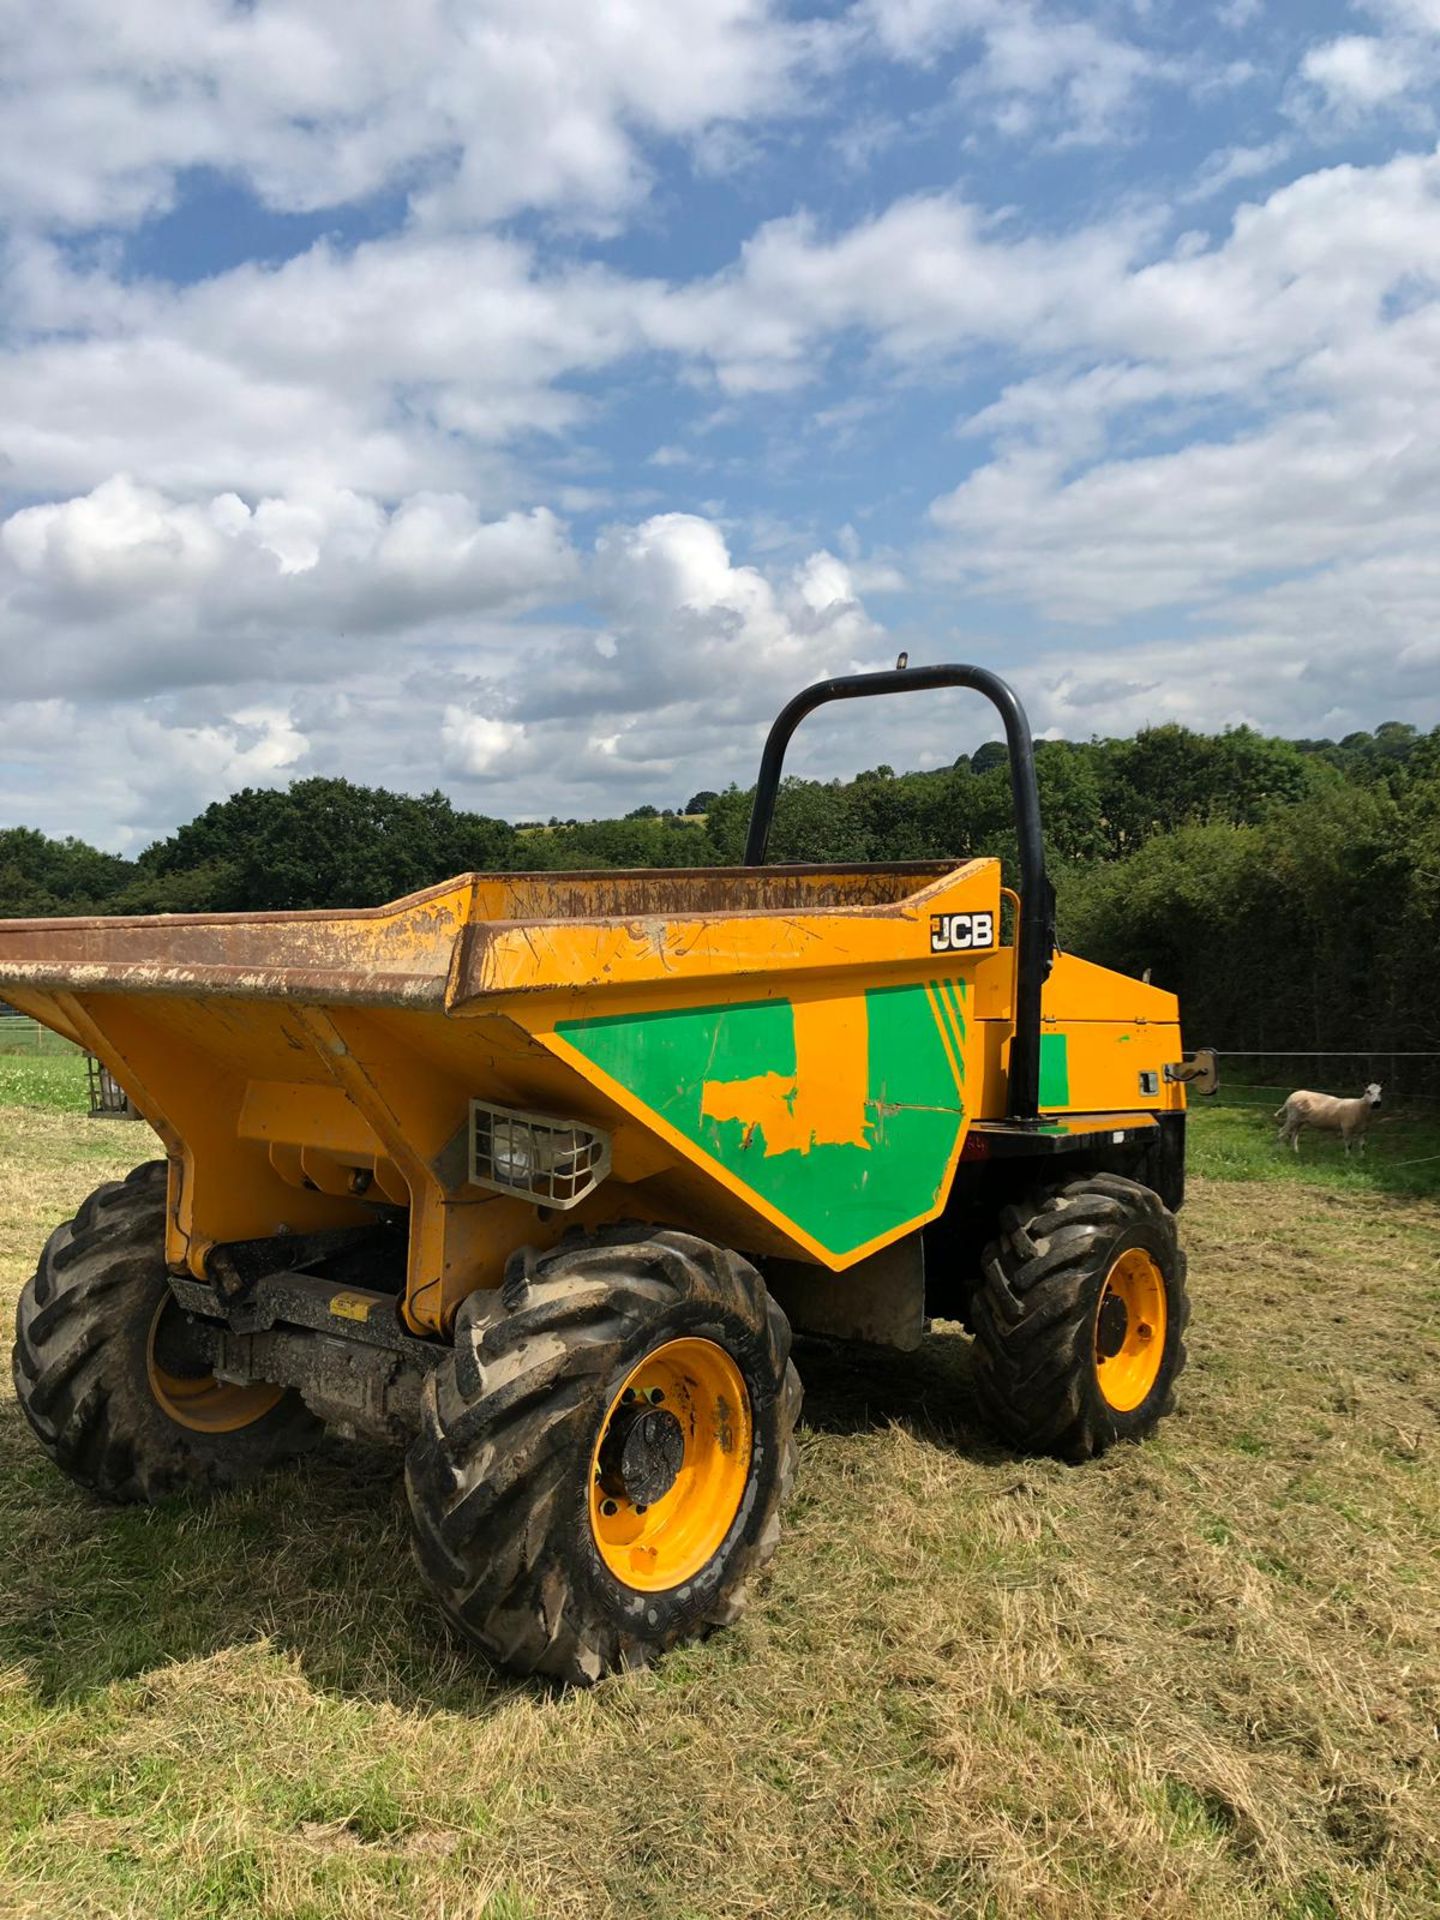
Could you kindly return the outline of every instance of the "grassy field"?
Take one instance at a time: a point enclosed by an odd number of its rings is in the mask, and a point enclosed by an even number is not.
[[[61,1055],[76,1056],[75,1044],[30,1019],[11,1014],[0,1014],[0,1058],[22,1056],[46,1058]]]
[[[1310,1132],[1301,1136],[1299,1153],[1277,1147],[1275,1113],[1285,1096],[1282,1090],[1257,1088],[1223,1092],[1215,1101],[1197,1102],[1192,1114],[1191,1166],[1198,1172],[1227,1180],[1278,1182],[1306,1187],[1321,1183],[1335,1193],[1359,1197],[1374,1192],[1418,1199],[1440,1196],[1440,1101],[1418,1102],[1397,1111],[1380,1110],[1370,1125],[1363,1154],[1357,1146],[1347,1157],[1338,1138]]]
[[[59,1056],[0,1056],[0,1110],[8,1114],[11,1109],[45,1110],[81,1116],[88,1112],[87,1076],[84,1056],[73,1051]]]
[[[1007,1457],[971,1424],[968,1341],[943,1331],[914,1363],[801,1349],[808,1398],[799,1488],[776,1569],[741,1626],[642,1675],[569,1698],[493,1677],[449,1641],[410,1569],[395,1458],[337,1447],[250,1494],[141,1512],[98,1509],[42,1461],[11,1398],[0,1407],[0,1913],[438,1920],[756,1920],[776,1916],[1337,1920],[1440,1914],[1440,1344],[1436,1166],[1400,1166],[1440,1147],[1426,1122],[1397,1120],[1378,1130],[1363,1168],[1310,1141],[1299,1169],[1270,1149],[1269,1106],[1200,1114],[1186,1220],[1196,1317],[1179,1409],[1155,1441],[1081,1470]],[[48,1227],[144,1149],[141,1129],[77,1118],[80,1093],[62,1074],[18,1083],[0,1061],[0,1288],[8,1308]]]

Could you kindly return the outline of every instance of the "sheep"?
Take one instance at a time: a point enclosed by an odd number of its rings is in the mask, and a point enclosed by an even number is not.
[[[1362,1096],[1348,1099],[1301,1089],[1291,1094],[1273,1117],[1281,1123],[1277,1144],[1291,1143],[1298,1156],[1300,1131],[1307,1126],[1323,1131],[1340,1132],[1346,1153],[1350,1153],[1352,1138],[1357,1137],[1363,1155],[1371,1115],[1381,1104],[1382,1086],[1378,1083],[1370,1083]]]

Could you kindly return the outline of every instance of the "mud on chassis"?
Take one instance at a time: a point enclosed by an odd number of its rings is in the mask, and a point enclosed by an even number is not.
[[[1005,1441],[1079,1460],[1155,1425],[1181,1368],[1188,1306],[1174,1216],[1183,1196],[1185,1082],[1213,1085],[1213,1060],[1182,1056],[1174,997],[1056,951],[1029,728],[1012,690],[984,669],[953,665],[829,680],[801,692],[775,721],[762,761],[744,867],[729,870],[468,876],[371,911],[0,923],[0,985],[7,999],[100,1057],[158,1132],[168,1157],[98,1190],[51,1238],[19,1303],[13,1377],[42,1449],[82,1486],[119,1502],[232,1483],[302,1450],[324,1430],[403,1437],[418,1564],[451,1620],[499,1664],[584,1684],[733,1618],[777,1543],[802,1392],[790,1355],[791,1328],[913,1349],[933,1313],[960,1315],[974,1334],[979,1406]],[[954,686],[984,693],[1005,722],[1020,852],[1020,895],[1002,888],[998,861],[767,868],[767,841],[787,743],[800,719],[826,701]]]

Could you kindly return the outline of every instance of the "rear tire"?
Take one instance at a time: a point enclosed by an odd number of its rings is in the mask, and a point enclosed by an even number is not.
[[[207,1373],[170,1290],[164,1255],[167,1166],[158,1162],[140,1166],[123,1182],[108,1183],[88,1197],[76,1217],[55,1230],[19,1300],[12,1368],[17,1398],[44,1451],[72,1480],[103,1498],[118,1503],[152,1502],[180,1490],[235,1485],[302,1451],[324,1431],[292,1391],[226,1386]]]
[[[1185,1363],[1184,1332],[1189,1319],[1186,1268],[1174,1218],[1153,1191],[1118,1175],[1097,1172],[1038,1193],[1026,1206],[1004,1209],[1001,1237],[987,1248],[971,1307],[976,1359],[976,1393],[983,1415],[997,1437],[1020,1449],[1078,1461],[1099,1454],[1119,1439],[1140,1438],[1173,1406],[1173,1386]]]
[[[499,1666],[580,1686],[649,1662],[682,1639],[737,1618],[750,1580],[771,1558],[779,1539],[779,1511],[793,1480],[800,1383],[788,1358],[791,1329],[754,1268],[737,1255],[680,1232],[618,1228],[567,1244],[538,1258],[531,1249],[513,1255],[500,1292],[475,1294],[460,1308],[453,1354],[431,1374],[422,1393],[421,1430],[408,1455],[406,1475],[418,1565],[449,1618]],[[653,1399],[657,1450],[637,1467],[620,1443]],[[650,1527],[658,1544],[633,1548],[609,1535],[642,1542]],[[631,1381],[667,1381],[638,1394]],[[621,1479],[624,1454],[633,1478]]]

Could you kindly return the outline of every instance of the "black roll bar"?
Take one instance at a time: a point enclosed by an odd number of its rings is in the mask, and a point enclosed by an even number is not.
[[[764,865],[786,750],[797,725],[814,709],[831,701],[952,687],[964,687],[982,693],[999,712],[1007,740],[1013,804],[1019,841],[1021,904],[1017,927],[1016,1002],[1008,1081],[1008,1118],[1025,1125],[1038,1119],[1042,987],[1052,962],[1054,939],[1054,900],[1046,869],[1033,746],[1028,720],[1018,697],[1006,682],[982,667],[956,664],[890,670],[834,678],[813,684],[791,699],[773,723],[762,756],[744,855],[745,866]]]

